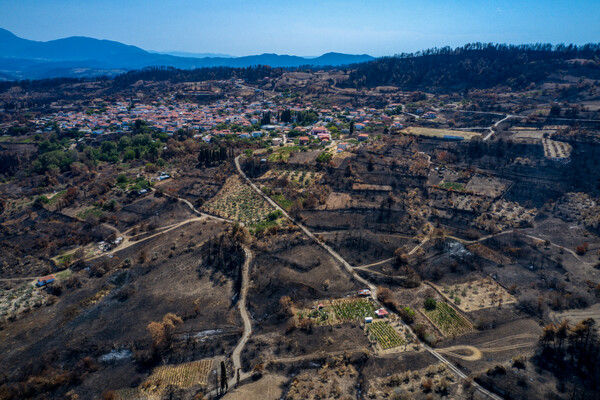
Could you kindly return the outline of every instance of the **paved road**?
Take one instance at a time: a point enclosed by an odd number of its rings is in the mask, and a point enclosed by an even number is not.
[[[296,225],[310,238],[323,248],[335,259],[339,261],[354,279],[368,287],[371,291],[374,300],[378,305],[377,294],[377,286],[360,276],[346,260],[329,246],[321,241],[309,230],[302,224],[293,218],[282,208],[268,196],[261,191],[246,175],[241,168],[239,161],[240,156],[235,158],[236,168],[239,174],[252,188],[255,192],[265,199],[268,203],[281,212],[287,218]],[[461,378],[467,379],[467,376],[449,361],[430,347],[423,343],[424,348],[439,360],[445,364]],[[502,398],[490,392],[473,381],[473,386],[481,393],[495,400],[502,400]],[[425,239],[429,240],[434,229],[431,229],[428,235]],[[403,323],[411,332],[416,337],[409,326]],[[411,253],[421,246],[417,245]]]

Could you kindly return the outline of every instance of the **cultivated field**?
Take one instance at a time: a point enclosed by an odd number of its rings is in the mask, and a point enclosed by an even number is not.
[[[570,156],[572,150],[572,146],[570,144],[558,141],[556,141],[544,138],[542,141],[545,157],[553,159],[568,159]]]
[[[448,286],[441,286],[434,285],[439,292],[449,301],[453,302],[458,308],[465,312],[469,312],[491,307],[499,306],[506,304],[516,303],[516,298],[511,295],[491,278],[487,278]]]
[[[213,365],[212,359],[208,359],[177,365],[166,365],[157,367],[147,381],[143,386],[148,387],[153,385],[159,387],[173,386],[185,388],[197,385],[206,385],[208,377]]]
[[[265,220],[269,212],[273,211],[273,208],[267,204],[263,198],[258,195],[247,185],[241,182],[237,176],[233,176],[227,180],[224,186],[218,194],[204,205],[204,209],[208,212],[226,218],[238,221],[247,224],[253,224]]]
[[[331,325],[344,323],[363,319],[366,317],[371,317],[376,318],[375,312],[375,306],[369,300],[361,298],[348,298],[329,301],[318,302],[313,308],[301,310],[295,314],[301,320],[305,318],[312,320],[315,324],[320,325],[330,324]]]
[[[469,140],[475,137],[481,136],[481,134],[476,132],[459,131],[455,130],[443,129],[430,128],[418,127],[408,127],[402,132],[409,134],[420,136],[425,136],[429,137],[442,138],[447,135],[461,137],[465,140]]]
[[[37,308],[44,304],[46,300],[45,293],[40,289],[35,288],[32,283],[26,283],[20,285],[15,288],[0,291],[0,321],[16,316],[21,313],[29,312],[32,308]]]
[[[384,350],[404,345],[407,343],[402,337],[388,322],[384,321],[375,321],[367,325],[366,329],[370,339],[375,342]]]
[[[437,301],[435,309],[429,311],[424,309],[423,312],[436,326],[444,335],[449,337],[461,335],[472,330],[473,326],[466,318],[461,315],[448,304],[441,301]]]

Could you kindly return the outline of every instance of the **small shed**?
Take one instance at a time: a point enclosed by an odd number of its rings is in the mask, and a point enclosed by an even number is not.
[[[36,285],[36,286],[41,287],[46,285],[55,281],[55,276],[53,275],[50,275],[46,276],[38,278]]]
[[[365,317],[365,323],[371,323],[373,322],[373,318],[371,317]]]

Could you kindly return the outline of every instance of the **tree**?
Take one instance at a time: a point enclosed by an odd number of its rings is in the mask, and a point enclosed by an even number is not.
[[[429,297],[425,299],[424,304],[426,310],[428,311],[432,311],[436,309],[436,307],[437,303],[435,299],[431,297]]]
[[[224,361],[221,361],[221,380],[220,384],[221,392],[222,393],[227,390],[228,390],[227,373]]]
[[[354,132],[354,120],[351,120],[350,123],[349,128],[349,132],[351,136]]]

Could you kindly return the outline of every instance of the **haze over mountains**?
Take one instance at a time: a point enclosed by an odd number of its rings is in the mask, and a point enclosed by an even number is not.
[[[353,55],[337,53],[327,53],[315,58],[308,58],[288,55],[266,54],[237,57],[226,56],[214,57],[195,57],[191,56],[185,57],[185,53],[175,52],[169,54],[150,52],[137,47],[113,41],[82,37],[72,37],[44,42],[23,39],[0,27],[0,80],[39,79],[57,77],[88,77],[102,75],[115,75],[129,70],[152,66],[167,66],[188,69],[206,67],[226,66],[231,67],[245,67],[257,65],[269,65],[273,67],[295,67],[303,65],[321,66],[328,65],[344,65],[372,60],[370,55]]]

